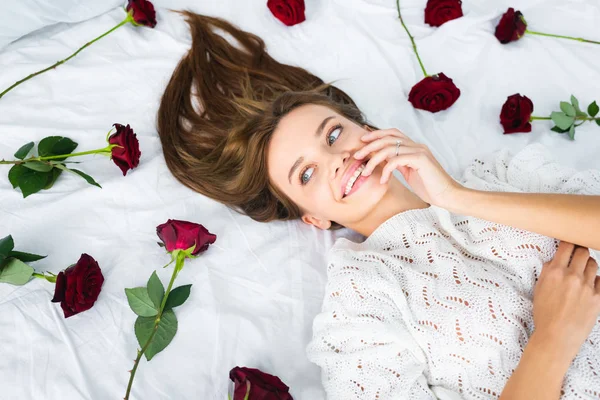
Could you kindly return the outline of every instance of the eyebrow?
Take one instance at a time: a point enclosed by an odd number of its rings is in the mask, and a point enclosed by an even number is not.
[[[315,132],[315,137],[317,137],[321,136],[324,129],[327,124],[331,119],[335,118],[335,116],[329,116],[323,120],[317,128]],[[288,175],[288,180],[291,185],[291,178],[295,170],[303,163],[304,159],[304,157],[300,156],[296,161],[291,168]]]

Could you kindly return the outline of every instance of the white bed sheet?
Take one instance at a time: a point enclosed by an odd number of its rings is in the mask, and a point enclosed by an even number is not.
[[[576,142],[550,131],[550,122],[536,122],[530,134],[503,135],[497,118],[505,97],[519,91],[535,103],[535,115],[547,115],[573,92],[585,105],[600,98],[600,46],[532,36],[502,47],[493,36],[494,24],[509,5],[519,7],[534,30],[599,39],[600,6],[597,0],[463,0],[464,17],[436,29],[423,24],[424,0],[402,0],[404,12],[428,72],[445,72],[461,88],[462,96],[450,110],[436,114],[415,110],[407,101],[408,90],[422,77],[407,37],[397,19],[394,0],[306,0],[306,21],[290,29],[271,16],[263,0],[176,1],[156,0],[158,23],[155,29],[124,27],[93,45],[71,61],[20,86],[0,100],[0,157],[9,158],[23,144],[50,135],[65,135],[77,141],[80,149],[101,148],[106,132],[114,122],[131,124],[140,139],[142,154],[140,166],[126,177],[103,157],[91,157],[81,166],[104,187],[98,190],[73,176],[62,176],[53,189],[24,198],[7,183],[7,166],[0,167],[0,238],[11,233],[19,250],[48,254],[48,258],[34,264],[37,270],[60,271],[87,252],[97,259],[107,279],[94,309],[65,320],[59,306],[50,302],[54,287],[38,279],[22,287],[0,284],[0,385],[3,399],[113,399],[123,397],[137,345],[133,330],[135,315],[129,310],[123,288],[144,285],[152,272],[168,260],[156,243],[155,227],[169,218],[198,221],[218,236],[216,244],[199,259],[187,264],[176,283],[194,283],[189,301],[177,310],[180,328],[171,346],[149,363],[143,362],[136,375],[132,399],[226,399],[229,369],[237,365],[255,367],[277,375],[290,386],[294,399],[323,400],[319,368],[308,362],[303,351],[310,338],[312,319],[320,309],[325,281],[325,254],[337,235],[352,235],[348,232],[322,232],[296,222],[259,224],[191,191],[175,181],[164,164],[154,119],[162,90],[176,64],[190,44],[186,25],[166,8],[185,9],[223,17],[262,37],[275,59],[305,67],[326,80],[340,79],[337,84],[353,96],[375,126],[396,127],[430,146],[443,165],[456,177],[475,156],[507,146],[516,151],[533,142],[544,143],[561,162],[581,169],[600,166],[600,128],[588,123],[578,129]],[[59,24],[26,36],[0,51],[0,89],[30,73],[54,63],[121,20],[125,13],[118,9],[78,24]],[[166,282],[171,269],[159,270],[159,276]]]

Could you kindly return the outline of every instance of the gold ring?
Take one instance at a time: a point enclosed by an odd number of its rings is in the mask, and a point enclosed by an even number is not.
[[[396,148],[395,155],[398,156],[399,150],[400,144],[401,146],[401,141],[399,140],[397,140],[396,144]]]

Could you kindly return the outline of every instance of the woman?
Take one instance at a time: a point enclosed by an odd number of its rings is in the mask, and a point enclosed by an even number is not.
[[[168,168],[183,184],[261,222],[298,219],[322,229],[350,228],[368,237],[362,244],[340,239],[330,253],[327,290],[322,313],[315,319],[313,340],[308,348],[308,357],[322,367],[325,387],[331,399],[507,398],[514,399],[593,398],[600,395],[600,328],[595,324],[600,310],[600,278],[596,278],[597,266],[586,247],[600,249],[600,196],[600,172],[576,173],[546,161],[541,147],[531,146],[512,159],[504,152],[491,162],[477,160],[466,172],[464,186],[450,178],[428,150],[396,129],[378,130],[366,123],[351,97],[302,69],[278,63],[266,53],[262,40],[221,20],[185,12],[192,34],[192,48],[178,65],[163,95],[158,117],[158,127]],[[239,42],[234,47],[212,30],[221,29]],[[571,195],[504,193],[511,191],[567,192]],[[414,192],[391,176],[393,169],[398,169]]]

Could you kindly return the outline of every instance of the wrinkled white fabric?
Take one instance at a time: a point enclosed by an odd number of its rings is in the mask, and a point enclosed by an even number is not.
[[[309,358],[322,367],[324,385],[330,399],[354,399],[497,398],[516,366],[533,330],[532,299],[534,285],[543,265],[554,256],[559,241],[549,237],[476,218],[452,214],[444,209],[433,206],[426,209],[411,210],[391,217],[361,244],[340,238],[331,251],[328,266],[328,281],[322,313],[314,320],[314,337],[308,348]],[[530,145],[513,157],[506,150],[484,160],[477,159],[464,173],[464,185],[478,190],[600,194],[600,170],[578,172],[550,161],[542,145]],[[600,324],[596,326],[569,369],[563,385],[564,399],[598,398],[600,392]]]

